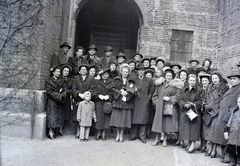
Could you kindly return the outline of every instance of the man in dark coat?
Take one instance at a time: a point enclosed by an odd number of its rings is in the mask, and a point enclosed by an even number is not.
[[[105,56],[102,57],[99,63],[99,68],[102,69],[109,67],[110,63],[110,62],[115,61],[117,61],[116,56],[115,58],[112,54],[113,50],[111,46],[106,46],[104,51],[105,55]]]
[[[83,57],[84,52],[84,48],[81,46],[77,46],[74,51],[73,57],[69,57],[68,62],[70,64],[73,66],[73,72],[71,72],[75,75],[78,75],[79,73],[79,66],[84,63],[84,55]]]
[[[146,127],[148,122],[149,106],[149,102],[154,92],[154,88],[153,83],[151,79],[144,76],[145,69],[142,63],[137,67],[138,72],[138,76],[135,79],[134,78],[137,89],[137,93],[134,100],[134,107],[132,121],[132,134],[131,138],[128,139],[130,140],[134,140],[138,138],[137,135],[137,131],[139,127],[140,135],[140,141],[144,143],[146,143],[146,139],[145,141],[146,135]]]
[[[51,62],[51,67],[64,64],[68,62],[68,54],[67,56],[68,51],[72,48],[71,47],[67,42],[65,42],[61,45],[60,46],[60,51],[58,55],[54,54],[52,57]]]
[[[94,79],[94,77],[89,76],[88,73],[88,65],[83,64],[79,67],[79,71],[80,75],[76,76],[75,76],[72,90],[73,98],[74,98],[73,111],[71,114],[72,116],[72,120],[73,122],[77,122],[76,116],[77,114],[77,106],[79,103],[79,102],[84,100],[84,94],[86,91],[90,91],[92,93],[95,91],[96,87],[96,83]],[[77,133],[76,138],[80,137],[79,136],[79,125],[77,124],[76,123],[77,127]]]

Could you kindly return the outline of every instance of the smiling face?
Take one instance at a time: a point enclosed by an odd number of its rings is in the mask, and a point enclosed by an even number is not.
[[[67,77],[68,76],[70,72],[69,68],[65,67],[62,71],[62,75],[65,77]]]
[[[96,73],[96,69],[94,68],[90,68],[89,73],[89,75],[94,77]]]
[[[101,78],[104,80],[105,80],[109,77],[109,73],[108,72],[104,72],[106,73],[101,74]]]
[[[129,72],[128,68],[124,67],[123,67],[121,71],[122,76],[125,78],[127,78],[127,77],[129,73]]]
[[[177,66],[173,66],[172,69],[173,70],[175,74],[179,72],[180,68]]]
[[[140,62],[141,58],[141,56],[140,55],[136,55],[135,54],[134,59],[136,62]]]
[[[119,64],[123,63],[125,60],[125,58],[121,57],[120,57],[117,59]]]
[[[173,77],[173,76],[170,72],[165,74],[165,78],[167,82],[171,81]]]
[[[212,81],[214,85],[215,83],[215,85],[219,83],[220,81],[220,79],[218,75],[214,74],[213,76],[212,74]]]
[[[186,81],[187,77],[187,73],[185,72],[181,72],[180,74],[180,78],[184,83]]]
[[[83,65],[80,69],[79,73],[84,76],[87,74],[87,67],[84,66]]]
[[[59,78],[60,76],[60,69],[56,68],[58,69],[56,69],[53,71],[53,75],[54,77]]]
[[[188,80],[189,86],[193,87],[194,86],[196,85],[196,77],[192,76],[190,76]]]
[[[204,76],[201,80],[203,87],[207,87],[210,82],[208,78],[204,78]]]

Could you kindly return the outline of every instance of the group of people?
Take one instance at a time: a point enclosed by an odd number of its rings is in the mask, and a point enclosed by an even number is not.
[[[211,59],[205,59],[201,66],[199,61],[194,59],[189,62],[190,67],[184,68],[177,62],[167,62],[164,58],[158,57],[145,57],[139,53],[135,53],[132,60],[127,61],[124,53],[120,52],[117,56],[113,56],[113,50],[111,46],[105,46],[104,54],[101,58],[97,56],[97,48],[93,43],[88,47],[86,55],[84,48],[80,46],[76,47],[72,57],[66,56],[71,46],[67,43],[63,43],[60,47],[62,52],[58,55],[52,56],[51,78],[47,80],[45,85],[48,99],[47,102],[47,118],[48,138],[53,139],[58,135],[63,135],[64,122],[72,120],[76,127],[76,138],[80,138],[80,141],[88,141],[91,126],[96,129],[96,140],[106,140],[106,130],[116,129],[116,142],[124,142],[124,132],[131,132],[131,136],[127,139],[131,141],[139,139],[142,143],[146,143],[146,139],[151,137],[151,131],[155,133],[155,140],[152,145],[155,146],[162,142],[163,147],[167,147],[169,139],[175,139],[175,144],[187,149],[185,150],[189,153],[193,153],[198,150],[213,158],[217,156],[217,146],[220,145],[222,150],[221,156],[221,162],[227,162],[226,155],[230,158],[230,165],[240,165],[240,70],[234,71],[228,75],[229,82],[215,69],[211,68]],[[196,148],[196,141],[201,140],[201,145]],[[187,140],[187,147],[184,146]]]

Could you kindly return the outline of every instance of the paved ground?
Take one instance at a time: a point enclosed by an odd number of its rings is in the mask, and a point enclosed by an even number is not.
[[[220,163],[219,158],[212,159],[199,152],[195,152],[194,154],[187,154],[184,149],[170,145],[164,149],[161,145],[155,146],[150,146],[154,139],[148,140],[147,144],[142,144],[139,140],[133,141],[129,141],[125,139],[123,143],[116,143],[113,136],[107,139],[107,141],[98,141],[94,140],[94,137],[90,137],[89,142],[81,142],[72,135],[66,135],[53,140],[48,139],[40,140],[30,140],[26,138],[15,138],[3,136],[1,138],[1,159],[2,157],[1,165],[4,166],[59,166],[111,166],[185,166],[227,166],[224,164]]]

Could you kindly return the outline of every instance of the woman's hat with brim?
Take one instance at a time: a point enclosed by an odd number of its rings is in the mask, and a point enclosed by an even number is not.
[[[174,78],[174,71],[170,68],[168,68],[164,70],[164,77],[167,73],[171,73]]]
[[[97,72],[98,67],[96,65],[92,65],[88,67],[90,68],[88,69],[95,68]]]
[[[146,69],[145,71],[145,75],[148,73],[152,74],[153,77],[154,73],[154,70],[152,69]]]
[[[136,66],[137,62],[135,60],[131,59],[130,59],[127,63],[127,64],[134,63],[135,63]]]
[[[117,61],[113,59],[114,60],[110,60],[109,65],[113,64],[118,65],[118,62]]]
[[[124,57],[122,58],[126,59],[126,57],[124,53],[120,52],[119,53],[116,57],[118,59],[120,57]]]
[[[79,71],[80,71],[82,67],[86,67],[87,69],[88,70],[89,70],[89,66],[86,64],[81,64],[79,67]]]
[[[139,63],[136,68],[136,70],[145,69],[146,69],[143,64],[144,63]]]
[[[69,48],[70,49],[71,49],[71,45],[70,47],[69,43],[65,42],[61,45],[60,44],[60,48],[63,48],[65,46]]]
[[[181,68],[183,69],[180,69],[178,73],[181,74],[179,73],[183,72],[187,73],[188,76],[189,72],[186,68]]]
[[[61,71],[61,69],[60,65],[56,65],[52,67],[51,66],[50,71],[53,72],[57,69],[60,69]]]
[[[121,72],[123,68],[128,68],[128,70],[130,70],[130,66],[126,63],[123,63],[121,66],[120,70]]]
[[[177,62],[173,62],[170,66],[170,68],[173,68],[174,66],[178,66],[179,70],[180,69],[182,68],[180,64]]]
[[[136,57],[134,56],[139,55],[141,58],[142,60],[143,56],[143,55],[137,52],[135,53],[134,53],[133,57]]]
[[[66,64],[62,64],[61,67],[61,72],[64,68],[68,68],[70,73],[71,71],[72,73],[73,67],[73,65],[69,63],[64,63]]]
[[[211,75],[206,73],[206,74],[199,75],[199,77],[202,81],[202,78],[207,78],[209,81],[211,79]]]
[[[106,46],[104,50],[104,52],[111,51],[113,51],[112,47],[110,46]]]
[[[109,73],[110,72],[110,68],[106,68],[102,69],[99,73],[101,75],[105,73]]]
[[[193,59],[189,61],[189,63],[193,62],[197,62],[197,64],[201,63],[197,60],[195,59]]]
[[[145,61],[149,61],[150,64],[151,59],[146,57],[146,58],[141,59],[141,63],[143,63]]]
[[[95,49],[96,52],[98,50],[96,46],[94,44],[90,44],[88,48],[88,50],[93,49]]]
[[[156,62],[157,64],[160,60],[164,65],[166,62],[166,60],[164,58],[160,57],[156,58]]]
[[[240,72],[236,70],[233,70],[229,76],[226,77],[228,78],[235,77],[239,77],[240,79]]]
[[[75,53],[80,49],[84,50],[83,51],[83,55],[85,51],[83,47],[81,46],[77,46],[74,51],[75,51]]]

